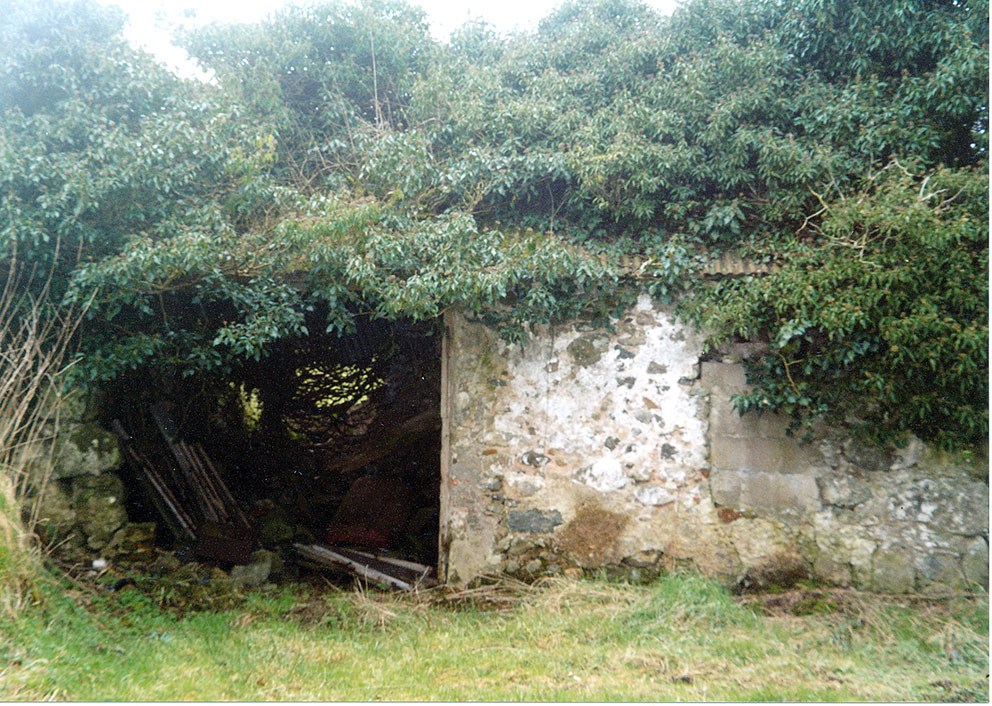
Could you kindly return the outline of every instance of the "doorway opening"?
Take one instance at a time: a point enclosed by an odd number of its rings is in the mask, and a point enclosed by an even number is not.
[[[434,568],[438,567],[441,482],[441,323],[364,319],[348,335],[314,334],[280,342],[267,357],[216,380],[181,380],[177,376],[123,381],[109,396],[105,420],[124,440],[130,482],[144,491],[130,494],[129,514],[158,522],[160,542],[192,555],[237,564],[258,547],[278,552],[286,558],[297,558],[294,546],[315,545],[367,553]]]

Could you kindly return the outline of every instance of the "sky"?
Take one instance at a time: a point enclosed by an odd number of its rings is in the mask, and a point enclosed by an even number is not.
[[[183,73],[196,73],[190,67],[183,51],[171,45],[169,38],[169,23],[252,22],[262,19],[271,12],[292,2],[287,0],[101,0],[103,4],[119,5],[131,18],[126,34],[131,42],[150,51],[162,61]],[[470,0],[466,2],[452,2],[448,0],[410,0],[412,4],[421,6],[427,13],[434,36],[440,40],[447,39],[451,31],[470,19],[481,19],[491,24],[499,31],[532,28],[563,0]],[[664,14],[670,14],[679,0],[645,0]]]

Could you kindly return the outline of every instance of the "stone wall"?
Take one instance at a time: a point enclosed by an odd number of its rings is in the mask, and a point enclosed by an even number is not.
[[[127,490],[117,473],[123,463],[116,436],[99,425],[95,418],[93,407],[81,394],[73,393],[61,398],[59,403],[50,405],[52,412],[39,441],[26,451],[25,467],[29,469],[29,495],[25,504],[26,521],[31,522],[44,545],[59,548],[64,556],[88,557],[92,555],[137,561],[152,559],[155,528],[153,523],[129,523],[124,503]],[[48,440],[57,428],[54,442]]]
[[[739,352],[703,362],[702,338],[644,295],[611,332],[585,324],[539,329],[528,344],[506,346],[487,327],[456,314],[447,318],[442,475],[442,571],[456,585],[486,574],[510,573],[524,577],[602,567],[637,577],[686,564],[727,583],[779,583],[802,577],[881,591],[939,590],[988,583],[988,467],[940,456],[913,439],[903,450],[874,450],[826,429],[810,444],[800,444],[785,433],[785,423],[773,415],[738,415],[728,400],[745,386]]]

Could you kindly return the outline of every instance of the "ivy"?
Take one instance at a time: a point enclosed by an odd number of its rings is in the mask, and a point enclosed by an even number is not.
[[[820,418],[855,424],[880,442],[908,431],[949,446],[975,443],[987,434],[988,9],[986,0],[887,0],[870,4],[831,0],[689,0],[666,19],[635,0],[566,1],[534,29],[501,36],[482,24],[467,24],[444,43],[432,39],[422,11],[397,0],[331,2],[285,9],[254,25],[215,25],[182,35],[180,41],[217,79],[212,85],[181,80],[126,44],[121,14],[85,0],[12,1],[0,31],[0,260],[19,258],[53,274],[52,290],[67,303],[90,303],[74,374],[95,383],[156,369],[191,376],[227,375],[272,355],[286,339],[351,332],[359,318],[430,320],[455,307],[474,313],[516,342],[540,325],[583,314],[608,324],[642,291],[673,305],[723,340],[738,336],[767,340],[767,353],[752,361],[752,392],[737,400],[740,410],[780,410],[807,427]],[[725,252],[777,264],[774,274],[712,281],[702,276],[704,262]],[[632,255],[641,266],[632,279],[619,266]]]

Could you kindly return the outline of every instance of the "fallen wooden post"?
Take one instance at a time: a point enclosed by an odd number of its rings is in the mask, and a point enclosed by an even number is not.
[[[365,552],[338,547],[329,547],[321,545],[307,545],[296,543],[294,548],[300,556],[323,566],[339,569],[343,567],[361,577],[380,582],[402,590],[413,591],[435,585],[431,567],[408,561],[369,554]]]

